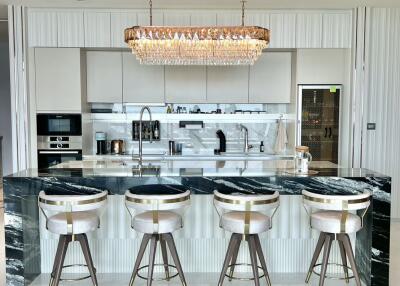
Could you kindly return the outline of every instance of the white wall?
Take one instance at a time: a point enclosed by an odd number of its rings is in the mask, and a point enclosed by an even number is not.
[[[0,22],[0,136],[3,136],[3,169],[4,175],[12,173],[12,141],[11,118],[11,107],[10,84],[10,80],[9,73],[10,75],[9,62],[9,52],[7,28],[7,22]]]
[[[350,166],[351,162],[350,153],[351,149],[350,142],[351,126],[350,115],[351,109],[350,111],[351,88],[350,84],[351,72],[351,49],[299,49],[297,53],[297,84],[339,84],[343,85],[343,89],[341,98],[340,115],[339,157],[339,164],[342,166]]]

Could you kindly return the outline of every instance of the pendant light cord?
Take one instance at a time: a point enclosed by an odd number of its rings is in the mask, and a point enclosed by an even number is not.
[[[154,25],[153,24],[153,20],[152,9],[152,0],[149,0],[149,6],[150,14],[149,12],[150,16],[150,26]]]
[[[243,0],[241,1],[242,5],[242,26],[245,26],[245,3],[248,1]]]

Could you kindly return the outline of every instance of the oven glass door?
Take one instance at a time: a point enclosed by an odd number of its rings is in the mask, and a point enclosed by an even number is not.
[[[70,136],[82,136],[82,128],[81,115],[79,114],[37,114],[37,135],[42,136],[59,136],[63,135]]]
[[[39,150],[38,153],[38,165],[39,169],[48,168],[64,162],[82,160],[82,151],[80,150],[67,150],[63,151],[55,150]]]

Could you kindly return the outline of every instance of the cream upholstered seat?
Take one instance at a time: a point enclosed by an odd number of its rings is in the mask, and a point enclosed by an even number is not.
[[[182,226],[182,217],[174,212],[168,211],[159,211],[157,215],[158,224],[157,229],[157,233],[170,233],[181,228]],[[153,212],[149,211],[146,211],[135,216],[133,220],[133,228],[137,231],[144,233],[148,233],[150,234],[154,232],[153,217]]]
[[[311,227],[315,229],[323,232],[334,233],[339,233],[343,232],[348,233],[353,233],[359,231],[362,227],[361,218],[355,214],[349,213],[344,213],[340,211],[317,211],[311,215]],[[344,226],[342,225],[344,218],[345,215],[346,217]]]
[[[131,227],[135,230],[144,234],[129,285],[133,285],[135,278],[138,274],[140,268],[148,267],[147,285],[151,285],[153,280],[153,274],[155,262],[155,254],[158,241],[161,246],[163,260],[163,264],[166,275],[166,280],[170,280],[167,250],[167,244],[170,251],[176,268],[184,286],[186,282],[173,239],[172,232],[183,227],[182,216],[183,211],[190,203],[190,191],[182,185],[144,185],[131,188],[125,194],[125,204],[131,216]],[[141,262],[146,249],[151,240],[149,256],[149,265],[140,267]]]
[[[303,190],[303,202],[310,217],[310,224],[313,229],[320,231],[320,236],[307,274],[306,283],[308,283],[323,247],[325,247],[321,269],[319,286],[323,286],[326,274],[331,246],[334,240],[338,241],[342,260],[345,279],[348,283],[349,277],[347,263],[347,259],[350,263],[354,278],[357,286],[361,286],[360,278],[358,274],[350,239],[348,234],[358,232],[363,226],[363,218],[370,204],[370,199],[371,193],[367,190],[360,194],[354,195],[326,195],[314,193],[309,191]],[[360,218],[355,212],[359,210],[365,210]],[[312,212],[313,208],[318,211]]]
[[[85,278],[91,277],[93,285],[97,285],[96,271],[92,259],[86,233],[94,231],[100,226],[100,216],[105,207],[107,200],[107,191],[103,191],[92,195],[48,195],[43,191],[39,193],[38,202],[39,207],[46,219],[46,228],[51,232],[60,235],[58,247],[54,262],[50,280],[50,286],[57,286],[61,280],[61,275],[69,242],[79,241],[85,258],[90,275]]]
[[[96,230],[99,226],[100,222],[100,218],[96,213],[92,212],[86,212],[80,211],[82,212],[74,212],[70,214],[65,212],[59,213],[52,216],[48,217],[47,225],[47,229],[51,232],[57,234],[64,235],[68,235],[68,215],[72,216],[71,217],[72,223],[73,234],[79,234],[91,232]]]
[[[221,216],[221,224],[225,230],[234,233],[242,233],[245,228],[246,212],[240,211],[235,211],[231,212],[227,212]],[[249,220],[250,222],[249,227],[248,234],[257,234],[265,232],[269,229],[271,225],[271,221],[270,217],[259,212],[251,212],[249,215]]]
[[[218,285],[221,286],[226,275],[232,280],[234,271],[241,241],[244,235],[249,247],[253,277],[248,280],[254,280],[255,285],[259,285],[258,264],[257,260],[258,258],[267,281],[267,285],[271,285],[263,252],[261,246],[258,234],[268,231],[272,226],[272,218],[279,205],[279,192],[274,192],[270,195],[255,195],[234,193],[232,194],[225,194],[218,191],[214,191],[214,204],[220,217],[220,227],[225,230],[233,233],[230,241],[220,277]],[[230,267],[230,275],[225,274]],[[265,213],[272,212],[271,216]]]

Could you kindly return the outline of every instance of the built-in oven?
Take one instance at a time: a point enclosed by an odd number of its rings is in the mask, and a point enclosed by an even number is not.
[[[38,168],[42,169],[51,167],[61,163],[69,161],[82,160],[82,129],[81,114],[37,114],[37,134],[38,162]]]

